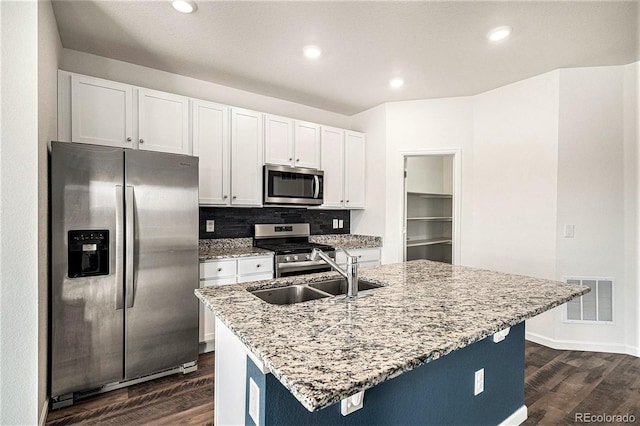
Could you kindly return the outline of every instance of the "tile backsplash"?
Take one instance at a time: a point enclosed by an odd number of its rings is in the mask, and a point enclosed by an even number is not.
[[[310,230],[312,235],[336,234],[350,234],[350,210],[329,210],[274,207],[254,208],[200,207],[199,212],[199,239],[234,238],[253,237],[255,223],[310,223]],[[206,220],[215,220],[214,232],[206,232]],[[333,219],[343,220],[343,229],[333,229]]]

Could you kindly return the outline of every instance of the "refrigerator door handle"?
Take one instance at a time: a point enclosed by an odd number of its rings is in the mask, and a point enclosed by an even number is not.
[[[116,201],[116,220],[115,229],[116,233],[115,244],[115,263],[116,305],[115,309],[119,310],[124,308],[123,299],[123,244],[124,210],[123,185],[115,185]]]
[[[126,238],[125,242],[126,252],[125,256],[126,262],[125,270],[126,274],[125,282],[126,284],[125,295],[127,308],[132,308],[134,303],[134,240],[135,235],[134,198],[134,187],[127,184],[125,201],[126,209],[126,221],[125,226]]]

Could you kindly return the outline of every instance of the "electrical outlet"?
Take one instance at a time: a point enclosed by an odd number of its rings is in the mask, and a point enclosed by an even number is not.
[[[259,408],[260,392],[259,388],[253,379],[249,377],[249,414],[252,419],[257,426],[259,423]]]
[[[215,226],[215,221],[213,220],[206,220],[206,232],[214,232]]]
[[[338,227],[338,219],[334,218],[333,221],[333,229],[337,229]]]
[[[575,232],[575,225],[567,224],[566,224],[564,226],[564,237],[567,238],[574,238]]]
[[[338,226],[341,230],[344,226],[344,220],[340,220],[337,222],[339,222]]]
[[[364,392],[365,391],[361,391],[341,401],[341,415],[345,416],[353,412],[363,408]]]
[[[478,395],[484,391],[484,368],[481,369],[476,371],[475,373],[474,392],[474,396]]]

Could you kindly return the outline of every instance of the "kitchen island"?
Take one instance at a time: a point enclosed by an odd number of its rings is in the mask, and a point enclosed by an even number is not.
[[[216,342],[216,424],[337,423],[351,424],[374,423],[480,423],[521,422],[527,416],[524,401],[524,321],[587,292],[588,287],[420,260],[364,269],[359,278],[385,286],[369,292],[370,296],[347,302],[335,302],[328,298],[288,305],[272,305],[251,294],[252,290],[321,281],[338,274],[325,273],[196,290],[196,294],[215,315],[219,332]],[[343,417],[340,402],[364,390],[363,408]],[[476,370],[483,371],[483,392],[475,396]],[[509,328],[509,334],[502,340],[494,335]]]

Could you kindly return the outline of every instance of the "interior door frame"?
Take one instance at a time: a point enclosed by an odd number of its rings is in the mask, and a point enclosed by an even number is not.
[[[399,224],[399,229],[402,236],[401,250],[402,250],[401,258],[406,262],[407,240],[406,242],[407,230],[407,193],[405,172],[406,170],[406,159],[409,157],[434,156],[453,156],[453,204],[452,209],[453,213],[452,234],[452,264],[459,264],[460,260],[460,251],[461,209],[461,178],[462,150],[458,148],[410,151],[402,151],[400,156],[402,175],[398,177],[402,179],[403,197],[403,208],[402,223]]]

